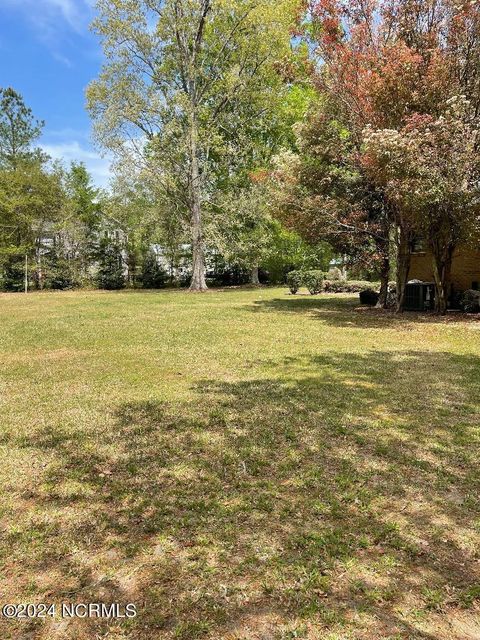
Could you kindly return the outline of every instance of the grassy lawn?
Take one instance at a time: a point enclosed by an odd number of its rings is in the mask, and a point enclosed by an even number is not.
[[[136,619],[92,620],[0,621],[0,639],[137,640],[292,640],[390,639],[471,640],[480,638],[480,322],[472,319],[382,315],[370,310],[357,310],[354,296],[289,296],[284,289],[236,290],[195,295],[179,292],[88,292],[0,295],[0,601],[5,602],[135,602],[139,611]]]

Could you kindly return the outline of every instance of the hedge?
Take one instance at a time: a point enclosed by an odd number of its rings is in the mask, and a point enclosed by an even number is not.
[[[325,292],[336,293],[359,293],[364,290],[369,289],[379,292],[380,288],[380,282],[357,281],[353,280],[349,281],[340,281],[324,280],[324,288]]]

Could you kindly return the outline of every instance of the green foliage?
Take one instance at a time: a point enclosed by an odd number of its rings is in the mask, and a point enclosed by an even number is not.
[[[321,292],[323,287],[323,281],[324,277],[322,272],[318,270],[312,270],[303,272],[302,277],[302,283],[308,290],[311,295],[315,295]]]
[[[233,286],[244,285],[250,283],[251,277],[251,270],[237,263],[230,263],[224,259],[226,258],[217,252],[211,254],[207,252],[207,281],[210,286]]]
[[[157,256],[153,250],[149,250],[145,255],[143,260],[141,277],[142,287],[148,289],[159,289],[166,286],[167,276],[166,272],[158,262]]]
[[[90,85],[87,93],[89,110],[94,120],[97,139],[119,158],[134,154],[151,170],[144,173],[154,175],[155,189],[168,201],[170,210],[190,229],[194,263],[204,270],[203,211],[215,201],[214,195],[225,190],[232,180],[243,178],[257,166],[263,166],[280,143],[277,109],[289,88],[276,68],[291,56],[291,28],[296,17],[296,2],[289,0],[263,0],[253,3],[248,0],[232,0],[228,2],[168,0],[159,4],[143,0],[120,3],[114,0],[99,0],[94,28],[102,41],[105,62],[99,78]],[[193,270],[194,288],[204,288],[196,266]],[[147,145],[131,145],[132,136],[138,135],[147,140]]]
[[[323,272],[318,270],[301,270],[297,271],[292,271],[287,274],[287,284],[292,294],[296,294],[301,286],[305,286],[312,295],[320,293],[323,287],[323,278],[324,280]]]
[[[290,271],[287,275],[287,284],[292,294],[296,294],[302,285],[303,279],[303,275],[301,271],[297,271],[293,270],[295,271]]]
[[[327,280],[341,281],[345,279],[343,275],[341,270],[337,267],[334,267],[329,269],[325,276]]]
[[[25,256],[20,254],[12,254],[7,256],[3,266],[2,288],[6,291],[14,292],[23,291],[25,284]]]
[[[0,168],[15,169],[22,163],[46,157],[38,150],[32,150],[31,144],[40,136],[44,123],[35,119],[30,108],[26,106],[21,95],[11,88],[0,88]]]
[[[375,283],[367,281],[357,281],[353,280],[349,281],[338,281],[324,280],[324,288],[325,292],[334,293],[359,293],[366,289],[380,290],[380,283]]]
[[[118,241],[105,238],[100,242],[99,257],[99,267],[97,277],[97,283],[100,288],[108,290],[116,290],[124,288],[126,284],[123,261],[122,248]]]
[[[299,234],[286,228],[278,221],[274,219],[272,226],[269,249],[261,263],[262,267],[268,272],[270,283],[286,283],[287,274],[292,270],[326,269],[333,256],[333,251],[327,243],[323,242],[313,245],[309,244],[302,239]]]
[[[90,233],[98,229],[100,221],[99,190],[92,185],[92,179],[84,164],[72,162],[68,173],[66,177],[66,189],[70,202],[70,209],[75,219],[82,223]]]
[[[209,235],[215,246],[228,264],[237,266],[247,271],[259,266],[270,250],[274,225],[268,211],[268,195],[263,184],[251,183],[240,189],[232,188],[219,196],[219,206],[212,217]]]
[[[74,265],[72,261],[67,255],[63,247],[56,244],[49,250],[44,259],[45,269],[45,286],[50,289],[61,290],[71,289],[78,286]]]
[[[296,128],[298,152],[284,151],[275,158],[275,173],[274,205],[276,214],[285,225],[294,230],[311,243],[317,243],[321,240],[329,242],[337,254],[345,254],[356,264],[371,269],[379,265],[389,239],[387,219],[381,192],[367,180],[359,163],[357,145],[341,118],[341,114],[330,99],[319,98],[312,106],[302,124]]]
[[[19,253],[32,253],[40,238],[50,227],[58,221],[63,212],[64,196],[60,175],[56,171],[49,172],[39,163],[23,163],[18,168],[0,170],[0,248],[5,249],[17,247]]]
[[[467,313],[476,313],[480,312],[480,291],[474,290],[466,290],[462,295],[460,301],[460,306],[463,311]]]

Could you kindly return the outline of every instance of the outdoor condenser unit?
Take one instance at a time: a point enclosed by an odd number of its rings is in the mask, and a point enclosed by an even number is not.
[[[410,283],[406,285],[405,296],[405,302],[404,306],[405,310],[416,311],[422,311],[433,310],[435,305],[435,285],[432,283],[425,283]]]

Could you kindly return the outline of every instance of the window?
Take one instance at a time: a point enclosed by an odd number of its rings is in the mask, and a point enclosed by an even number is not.
[[[412,242],[412,253],[421,253],[425,252],[425,246],[424,237],[420,235],[417,235]]]

